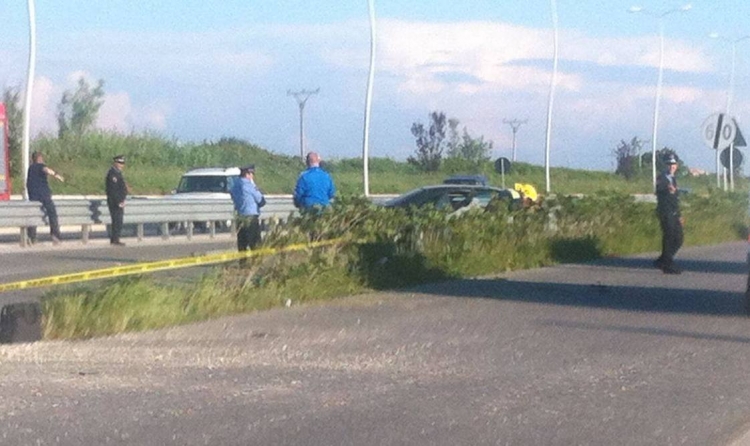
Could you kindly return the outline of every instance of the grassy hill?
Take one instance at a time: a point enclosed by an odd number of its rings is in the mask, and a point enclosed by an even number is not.
[[[233,138],[224,138],[219,141],[183,144],[155,134],[146,133],[126,135],[97,131],[78,140],[42,136],[32,142],[32,150],[40,150],[45,153],[47,163],[66,177],[65,184],[50,180],[54,194],[102,194],[105,174],[114,155],[123,154],[128,158],[125,176],[132,188],[134,194],[166,194],[175,188],[182,173],[190,167],[207,167],[238,166],[254,163],[257,167],[256,180],[266,194],[287,194],[292,192],[297,176],[304,166],[301,160],[291,156],[275,154],[248,142]],[[468,168],[460,162],[446,162],[440,172],[426,173],[407,163],[385,158],[371,158],[369,165],[370,192],[374,194],[388,194],[401,193],[420,186],[438,183],[451,174],[485,174],[493,185],[502,186],[502,179],[490,162],[476,168]],[[651,176],[648,170],[636,179],[627,180],[611,172],[580,170],[564,168],[550,168],[552,192],[565,194],[613,191],[628,193],[651,193]],[[327,159],[327,168],[332,174],[340,194],[363,194],[362,158],[348,159]],[[505,177],[505,186],[512,187],[515,182],[532,183],[541,193],[545,188],[545,176],[543,167],[517,162]],[[715,186],[715,176],[684,177],[679,184],[697,193],[706,192]],[[22,179],[13,176],[13,193],[22,192]],[[747,179],[736,178],[738,187],[744,191],[747,187]]]

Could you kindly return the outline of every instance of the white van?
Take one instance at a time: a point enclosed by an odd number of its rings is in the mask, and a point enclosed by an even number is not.
[[[239,179],[240,170],[237,166],[227,168],[200,168],[192,169],[183,174],[176,189],[173,193],[171,197],[181,199],[223,199],[230,198],[230,191],[233,184]]]
[[[226,168],[197,168],[189,170],[182,175],[176,190],[174,190],[170,198],[177,199],[231,199],[230,193],[233,183],[239,179],[240,171],[239,167],[230,167]],[[208,230],[208,222],[195,222],[194,225],[197,230],[204,232]],[[231,225],[232,221],[217,221],[217,229],[222,230],[228,229]],[[170,224],[170,230],[185,230],[182,224]]]

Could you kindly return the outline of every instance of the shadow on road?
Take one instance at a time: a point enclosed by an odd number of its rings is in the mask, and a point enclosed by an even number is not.
[[[418,286],[414,291],[438,295],[468,298],[483,298],[551,305],[585,307],[629,311],[746,317],[743,292],[682,288],[668,288],[661,286],[633,286],[603,285],[596,283],[597,274],[607,274],[605,270],[597,273],[593,270],[575,273],[589,276],[592,283],[566,283],[553,281],[535,281],[494,278],[462,279]],[[748,268],[741,262],[683,261],[679,264],[686,271],[745,275]],[[593,266],[654,270],[654,274],[659,274],[653,267],[651,259],[618,259],[601,260],[587,264]],[[677,278],[685,276],[669,276]]]
[[[597,331],[606,331],[633,334],[640,334],[658,336],[664,336],[723,342],[730,342],[750,344],[750,337],[743,336],[703,333],[692,331],[650,327],[640,327],[623,325],[591,323],[562,320],[554,320],[548,319],[540,322],[540,325],[552,327],[559,327],[584,330]]]
[[[746,274],[749,268],[745,262],[714,261],[698,260],[684,260],[677,257],[676,262],[683,271],[688,272],[720,273],[723,274]],[[609,267],[644,269],[654,270],[653,259],[633,258],[606,258],[587,263],[593,265],[599,265]]]

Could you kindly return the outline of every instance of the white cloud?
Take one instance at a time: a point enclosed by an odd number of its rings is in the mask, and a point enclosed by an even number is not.
[[[36,77],[33,85],[31,111],[31,133],[35,135],[41,132],[48,133],[56,132],[57,128],[57,105],[61,97],[63,89],[55,84],[51,79],[43,76]],[[25,96],[25,89],[22,95]]]
[[[147,129],[163,130],[167,128],[167,119],[171,112],[171,108],[163,103],[155,102],[142,106],[133,106],[130,95],[126,92],[106,93],[96,124],[97,128],[124,132]],[[66,77],[67,81],[64,85],[55,84],[51,79],[44,76],[36,77],[33,87],[31,111],[31,134],[48,133],[53,134],[57,132],[58,125],[57,121],[58,105],[64,91],[74,89],[78,80],[82,77],[90,83],[95,82],[89,73],[82,71],[70,72]]]
[[[446,90],[457,90],[466,94],[476,94],[480,92],[518,90],[546,94],[550,81],[552,47],[552,38],[549,30],[522,27],[495,22],[475,21],[447,23],[419,22],[384,19],[379,22],[377,70],[402,79],[398,90],[406,94],[433,94]],[[587,63],[601,67],[631,66],[658,67],[658,38],[593,38],[576,31],[562,30],[560,41],[560,59]],[[712,70],[711,60],[700,50],[677,40],[666,42],[664,69],[684,72],[698,73]],[[327,51],[320,54],[323,59],[338,67],[365,67],[366,62],[360,41],[360,48],[346,46],[333,52]],[[578,92],[585,83],[581,73],[559,71],[558,88]],[[442,78],[447,74],[459,80],[446,81]]]

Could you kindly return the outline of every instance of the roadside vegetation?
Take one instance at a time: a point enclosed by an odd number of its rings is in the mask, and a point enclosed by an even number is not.
[[[126,135],[116,133],[95,131],[78,138],[71,136],[60,138],[48,135],[35,138],[31,149],[45,152],[47,162],[65,175],[66,183],[52,183],[53,194],[103,194],[103,178],[114,155],[123,154],[127,157],[126,177],[135,195],[154,195],[167,194],[175,188],[183,172],[189,168],[232,166],[254,163],[258,169],[258,182],[265,194],[290,194],[304,163],[297,157],[275,154],[249,142],[232,138],[224,138],[216,142],[182,143],[154,134],[146,133]],[[425,171],[416,165],[387,158],[374,158],[369,161],[370,192],[374,194],[398,194],[423,185],[440,183],[448,176],[455,174],[485,174],[492,185],[501,186],[503,178],[494,169],[493,160],[469,163],[459,159],[446,159],[437,171]],[[652,188],[650,167],[646,166],[629,178],[610,172],[551,167],[552,192],[559,194],[593,193],[597,192],[650,193]],[[326,167],[332,174],[340,193],[344,195],[362,194],[363,188],[361,157],[344,159],[325,159]],[[505,178],[506,188],[517,182],[533,184],[541,193],[545,188],[544,167],[517,161]],[[705,194],[716,187],[714,175],[695,176],[680,176],[680,185],[698,194]],[[18,171],[12,179],[14,193],[21,193],[21,175]],[[735,178],[738,191],[747,189],[747,180],[737,174]]]
[[[289,225],[272,229],[264,241],[265,247],[280,247],[307,241],[312,230],[317,239],[341,239],[338,245],[254,259],[243,268],[234,263],[214,268],[211,273],[187,282],[144,276],[53,290],[43,297],[44,335],[46,339],[74,339],[173,326],[228,315],[328,299],[375,290],[397,289],[421,283],[464,277],[472,277],[560,263],[588,261],[596,258],[659,250],[660,234],[652,203],[637,203],[629,194],[603,193],[584,197],[548,199],[531,208],[510,210],[506,202],[491,203],[487,210],[475,209],[453,217],[432,208],[411,211],[383,208],[356,197],[341,199],[328,211],[318,216],[306,216],[293,219]],[[710,244],[736,240],[744,235],[747,201],[744,194],[715,193],[709,196],[692,195],[685,198],[683,208],[686,221],[686,245]]]

